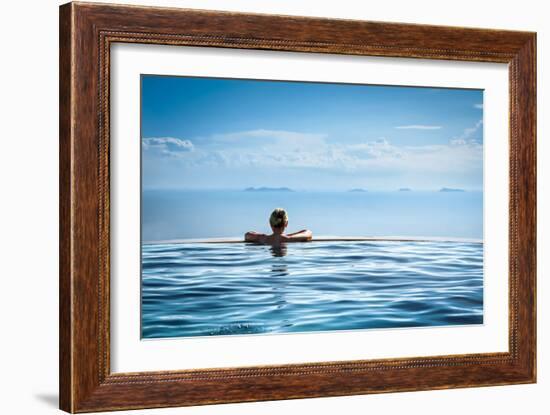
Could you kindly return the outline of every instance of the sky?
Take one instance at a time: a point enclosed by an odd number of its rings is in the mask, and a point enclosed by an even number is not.
[[[288,187],[295,190],[328,191],[345,191],[356,188],[372,191],[392,191],[405,187],[415,190],[437,190],[444,187],[481,191],[483,184],[483,90],[318,83],[142,75],[141,115],[142,183],[144,189],[241,189],[249,187]]]

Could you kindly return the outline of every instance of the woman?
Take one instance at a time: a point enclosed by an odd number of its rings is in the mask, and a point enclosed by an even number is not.
[[[288,216],[285,210],[281,208],[276,208],[271,214],[269,221],[273,233],[270,235],[259,233],[252,231],[245,233],[245,241],[277,246],[282,243],[291,242],[301,242],[310,241],[312,238],[312,232],[309,230],[303,230],[289,234],[283,234],[288,225]]]

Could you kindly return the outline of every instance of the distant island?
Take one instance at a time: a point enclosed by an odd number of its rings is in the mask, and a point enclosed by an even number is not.
[[[287,187],[272,188],[270,187],[256,187],[258,188],[253,187],[249,187],[245,189],[244,190],[244,191],[249,192],[293,192],[293,190]]]
[[[360,188],[356,188],[349,190],[349,192],[367,192],[367,190]]]
[[[465,192],[465,190],[456,188],[448,188],[444,187],[440,189],[439,192]]]
[[[403,192],[407,192],[412,190],[409,188],[401,188],[397,191]]]

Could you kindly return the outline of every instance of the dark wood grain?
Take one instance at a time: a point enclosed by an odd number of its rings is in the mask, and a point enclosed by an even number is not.
[[[525,383],[534,382],[536,378],[535,294],[536,290],[536,38],[535,33],[480,29],[248,14],[80,3],[70,3],[60,8],[60,407],[69,412],[80,412],[280,399]],[[109,199],[109,91],[110,45],[116,42],[161,44],[289,51],[509,63],[510,72],[510,248],[509,293],[510,323],[508,352],[452,356],[336,362],[306,362],[294,365],[138,373],[110,373],[109,301],[110,295]]]
[[[71,301],[73,292],[71,288],[71,255],[72,249],[70,232],[71,226],[71,150],[72,133],[71,124],[73,118],[71,109],[72,95],[71,81],[72,29],[70,7],[62,7],[60,11],[59,66],[59,100],[60,106],[59,121],[60,141],[59,168],[60,172],[59,179],[60,196],[59,203],[59,270],[60,274],[59,289],[59,343],[60,357],[59,361],[60,385],[59,401],[60,407],[68,411],[73,410],[72,386],[73,382],[72,357],[72,323],[71,319],[72,311]]]

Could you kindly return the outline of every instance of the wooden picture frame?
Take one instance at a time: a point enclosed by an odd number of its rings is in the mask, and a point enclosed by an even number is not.
[[[70,3],[60,7],[60,405],[67,412],[83,412],[329,396],[527,383],[536,381],[536,33],[525,32],[252,14],[98,4]],[[509,67],[510,138],[509,303],[509,352],[340,362],[314,362],[273,366],[135,373],[110,373],[110,319],[109,122],[109,78],[110,46],[117,42],[340,54],[507,63]]]

